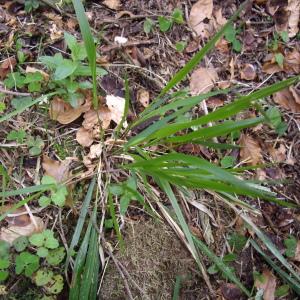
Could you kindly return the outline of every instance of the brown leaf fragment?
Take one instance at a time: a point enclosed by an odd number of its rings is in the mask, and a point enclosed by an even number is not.
[[[288,30],[288,23],[290,12],[288,11],[284,8],[279,8],[275,13],[273,17],[275,24],[275,28],[277,32],[283,32]]]
[[[288,23],[288,34],[291,38],[296,36],[299,31],[299,25],[298,27],[300,16],[300,1],[298,0],[289,0],[287,9],[289,12],[290,13]]]
[[[99,121],[103,122],[102,123],[102,127],[103,129],[107,129],[110,125],[111,119],[112,121],[111,111],[106,107],[102,106],[98,111],[96,111],[92,109],[88,111],[84,114],[84,120],[82,124],[83,127],[88,130],[93,129],[93,127],[94,127],[99,124]]]
[[[298,240],[295,252],[295,255],[294,260],[298,261],[299,263],[300,261],[300,241]]]
[[[262,155],[261,148],[258,142],[255,140],[250,136],[246,134],[242,134],[239,143],[242,147],[240,151],[240,156],[241,160],[245,161],[248,165],[255,165],[259,164],[262,160]]]
[[[147,107],[149,105],[150,95],[148,91],[144,89],[140,89],[139,91],[138,89],[137,96],[137,100],[144,106],[142,107]]]
[[[293,112],[294,113],[299,113],[300,111],[300,94],[293,86],[289,86],[291,87],[282,90],[274,94],[273,97],[274,102],[280,105],[284,108]]]
[[[93,132],[90,130],[85,129],[84,127],[80,127],[78,131],[76,133],[76,139],[78,143],[84,147],[89,147],[93,142],[94,141],[93,136]]]
[[[10,57],[6,59],[5,59],[0,66],[0,79],[2,80],[6,77],[8,73],[12,72],[17,63],[15,57]]]
[[[66,102],[62,99],[58,97],[55,97],[51,102],[49,109],[49,114],[51,119],[57,121],[62,124],[68,124],[72,122],[81,116],[81,114],[89,110],[91,103],[87,102],[83,105],[78,106],[77,108],[73,108],[70,104]]]
[[[294,47],[294,49],[286,54],[284,60],[284,71],[288,73],[300,74],[300,54]]]
[[[191,76],[190,83],[190,90],[192,95],[198,95],[202,93],[206,93],[212,90],[213,87],[218,78],[218,75],[215,69],[211,68],[204,68],[200,67],[193,72]]]
[[[25,208],[19,208],[10,214],[9,213],[5,219],[8,223],[8,227],[1,227],[0,232],[0,240],[6,241],[10,244],[12,244],[14,240],[21,236],[30,236],[35,233],[42,232],[45,228],[44,223],[41,218],[35,216],[31,217],[26,212]],[[12,207],[8,205],[1,209],[1,212],[5,212]]]
[[[264,270],[262,276],[263,274],[263,278],[261,283],[260,278],[256,279],[254,284],[257,289],[261,289],[264,291],[263,298],[265,300],[273,300],[275,299],[276,281],[276,277],[268,270]]]
[[[234,284],[230,283],[225,283],[221,285],[221,292],[223,297],[227,300],[241,300],[245,299],[243,294],[239,288]]]
[[[190,26],[198,36],[203,36],[203,31],[204,31],[207,24],[206,24],[202,22],[206,19],[211,19],[213,10],[213,1],[211,0],[198,0],[192,7],[191,12],[190,10],[189,22]]]
[[[104,2],[103,0],[103,4],[107,6],[109,8],[113,10],[116,10],[120,8],[120,0],[105,0]]]
[[[48,81],[49,79],[49,74],[48,74],[42,70],[38,69],[33,67],[27,66],[25,72],[28,73],[34,73],[39,72],[43,77],[45,81]]]
[[[278,162],[284,162],[286,159],[286,149],[284,145],[282,144],[280,144],[279,148],[275,149],[277,148],[271,147],[273,146],[268,147],[268,151],[271,156],[273,160],[273,161]]]
[[[44,155],[43,158],[42,166],[44,170],[46,175],[53,177],[57,182],[62,182],[66,181],[69,177],[70,176],[69,167],[71,161],[69,160],[57,161],[50,158],[46,155]]]
[[[256,77],[256,72],[255,67],[251,64],[246,64],[240,72],[241,79],[247,80],[250,81],[255,79]]]
[[[216,44],[216,49],[221,53],[225,54],[229,53],[229,42],[224,38],[220,39]]]

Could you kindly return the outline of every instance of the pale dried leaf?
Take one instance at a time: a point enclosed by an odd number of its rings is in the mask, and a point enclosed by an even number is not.
[[[298,91],[293,87],[292,86],[288,88],[286,88],[274,94],[273,97],[274,102],[282,106],[282,107],[295,113],[299,113],[300,111],[300,95]]]
[[[68,160],[58,161],[52,159],[45,155],[44,154],[43,159],[42,166],[44,170],[46,175],[53,177],[57,182],[63,182],[67,180],[69,178],[70,174],[69,170],[70,162],[72,161]]]
[[[125,99],[121,97],[112,95],[107,95],[106,98],[106,103],[111,113],[111,120],[112,120],[117,124],[119,124],[121,121],[124,113],[125,105]]]
[[[79,144],[85,147],[87,147],[91,146],[94,140],[93,138],[93,134],[91,130],[88,130],[83,127],[80,127],[78,131],[76,133],[76,139]]]
[[[288,22],[288,34],[291,38],[296,36],[299,31],[299,25],[298,27],[300,15],[300,1],[298,0],[289,0],[287,9],[290,13],[289,19]]]
[[[300,261],[300,242],[298,239],[297,246],[295,252],[294,260],[298,261],[299,263]]]
[[[211,91],[214,86],[215,83],[218,78],[218,75],[215,69],[211,68],[202,68],[202,67],[197,69],[192,73],[190,81],[190,90],[192,95],[197,95]]]
[[[120,0],[105,0],[104,2],[103,0],[103,4],[107,6],[109,8],[113,10],[116,10],[120,8]]]
[[[42,70],[38,69],[33,67],[27,66],[25,72],[28,73],[34,73],[39,72],[43,77],[47,82],[49,79],[49,74],[48,74]]]
[[[55,97],[51,102],[50,104],[49,111],[50,118],[57,121],[62,124],[68,124],[72,122],[81,116],[81,114],[89,110],[92,103],[88,102],[87,102],[83,105],[78,106],[77,108],[73,108],[70,104],[66,102],[62,99],[58,97]]]
[[[90,148],[90,152],[88,156],[89,159],[94,159],[100,157],[100,156],[102,153],[102,144],[98,143],[100,144],[92,145]]]
[[[11,225],[7,227],[2,227],[0,230],[0,240],[3,240],[12,245],[13,241],[21,236],[26,236],[28,237],[35,233],[42,232],[45,228],[44,222],[43,222],[41,218],[37,217],[34,216],[34,223],[30,218],[30,223],[27,224],[23,226]]]
[[[294,49],[286,54],[284,60],[284,71],[288,73],[294,73],[298,75],[300,72],[300,54],[294,47]]]
[[[206,19],[211,19],[213,10],[213,1],[211,0],[198,0],[192,7],[191,11],[190,12],[189,21],[190,27],[198,34],[196,35],[202,36],[205,27],[203,21]]]
[[[246,134],[242,134],[240,139],[240,143],[239,143],[242,147],[240,151],[240,155],[241,159],[251,165],[255,165],[259,164],[262,160],[262,155],[261,148],[258,142],[255,140],[250,136]]]
[[[17,63],[15,57],[9,57],[2,62],[0,66],[0,79],[3,80],[6,76],[8,73],[12,72]]]
[[[255,67],[251,64],[246,64],[240,72],[241,79],[247,80],[250,81],[254,80],[256,77],[256,72]]]
[[[276,149],[273,147],[272,146],[268,147],[268,151],[272,158],[275,162],[284,162],[286,159],[286,149],[284,145],[282,144],[280,144],[279,148]]]
[[[84,114],[84,120],[82,124],[83,127],[88,130],[91,129],[98,125],[100,120],[102,124],[101,124],[103,129],[107,129],[109,126],[112,119],[112,114],[110,110],[106,107],[102,106],[98,111],[96,111],[92,109],[88,111]]]
[[[137,100],[144,106],[142,107],[147,107],[149,105],[150,95],[148,91],[144,89],[140,89],[139,91],[138,89],[137,96]]]
[[[257,289],[261,289],[264,291],[263,298],[265,300],[273,300],[275,299],[276,281],[276,277],[268,270],[264,270],[262,275],[264,279],[262,283],[259,279],[256,279],[255,281],[255,285]]]

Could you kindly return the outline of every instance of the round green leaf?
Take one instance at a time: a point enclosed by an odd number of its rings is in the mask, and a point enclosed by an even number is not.
[[[44,196],[43,196],[39,198],[38,202],[41,207],[48,207],[46,206],[50,205],[51,201],[51,198]]]
[[[43,286],[49,283],[53,276],[53,272],[51,270],[43,269],[39,269],[36,274],[34,279],[37,286]]]
[[[63,277],[60,275],[55,275],[46,286],[43,287],[50,293],[53,294],[58,294],[62,291],[64,283],[63,282]]]
[[[3,281],[5,281],[7,279],[9,275],[8,271],[4,270],[0,270],[0,282]]]
[[[4,258],[8,257],[9,253],[10,245],[8,242],[1,240],[0,241],[0,258]]]
[[[37,234],[33,234],[30,238],[29,236],[29,241],[33,246],[40,247],[44,245],[44,237],[43,233],[35,233]]]
[[[42,258],[47,257],[48,253],[48,249],[44,247],[40,247],[39,249],[38,247],[37,254],[39,257],[44,257]]]
[[[9,259],[7,258],[5,259],[0,259],[0,270],[7,269],[9,267],[10,263]]]
[[[51,250],[46,258],[47,263],[54,266],[58,265],[64,259],[65,255],[65,249],[62,247],[60,247],[54,250]]]
[[[25,250],[29,243],[28,240],[28,238],[24,236],[21,236],[17,238],[17,239],[13,241],[13,245],[15,249],[17,252],[21,252]]]

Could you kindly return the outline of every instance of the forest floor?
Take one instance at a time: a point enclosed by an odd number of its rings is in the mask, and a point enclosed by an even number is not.
[[[48,89],[58,88],[49,79],[49,65],[38,58],[61,53],[66,59],[71,56],[63,33],[68,32],[82,42],[78,23],[71,5],[63,1],[56,5],[49,1],[27,0],[26,12],[23,1],[0,1],[0,181],[4,191],[37,186],[45,173],[67,184],[69,194],[66,200],[45,198],[34,199],[18,210],[0,219],[1,233],[0,238],[12,243],[16,236],[6,236],[4,230],[13,226],[18,236],[27,236],[38,231],[38,227],[50,229],[61,245],[67,248],[70,244],[90,181],[99,168],[97,129],[97,121],[85,106],[91,99],[91,91],[80,86],[86,98],[82,104],[71,81],[63,83],[59,88],[67,90],[70,104],[66,105],[57,95],[52,98],[52,104],[41,101],[19,114],[1,120],[15,109],[20,108],[20,97],[39,98]],[[242,3],[237,0],[186,0],[134,0],[128,1],[106,0],[102,1],[85,1],[86,13],[97,44],[97,66],[103,71],[98,80],[101,101],[105,104],[105,95],[111,95],[118,99],[125,99],[124,77],[128,78],[131,102],[127,122],[133,122],[159,93],[176,72],[187,63],[226,22]],[[237,287],[226,279],[213,263],[203,256],[204,263],[214,294],[209,290],[191,254],[161,213],[158,218],[152,218],[137,201],[131,201],[124,215],[117,213],[125,247],[121,250],[110,218],[101,217],[101,229],[110,250],[101,252],[105,266],[102,270],[99,287],[100,299],[158,299],[248,299]],[[192,94],[229,88],[236,93],[245,95],[271,84],[300,74],[300,42],[299,23],[300,6],[297,1],[251,0],[233,26],[188,78],[176,86],[177,90],[189,88]],[[267,182],[280,199],[285,199],[299,206],[300,202],[300,85],[299,83],[262,100],[264,107],[273,107],[277,117],[282,119],[274,130],[264,123],[231,136],[233,143],[242,147],[219,152],[204,146],[186,144],[179,147],[178,152],[202,157],[222,167],[247,167],[243,178]],[[247,241],[256,234],[245,226],[239,215],[213,193],[206,191],[191,191],[189,195],[180,194],[180,205],[191,231],[231,268],[256,299],[298,299],[293,290]],[[252,222],[261,229],[299,274],[300,260],[300,208],[287,208],[268,202],[246,199],[247,203],[255,208],[255,214],[251,215]],[[43,286],[34,279],[14,273],[14,262],[9,269],[9,276],[2,281],[1,248],[0,244],[0,295],[7,299],[66,299],[69,292],[62,261],[49,267],[47,262],[42,262],[45,269],[63,276],[64,285],[59,286],[57,293],[50,289],[58,282],[54,279]],[[211,97],[205,101],[205,105],[193,108],[192,114],[201,116],[208,111],[213,111],[232,101],[232,93]],[[126,180],[126,172],[117,166],[125,158],[114,154],[105,158],[114,182]],[[120,112],[117,103],[112,116],[103,111],[108,146]],[[13,195],[3,199],[0,209],[3,213],[26,197]],[[238,117],[245,118],[255,115],[257,111],[253,108]],[[99,214],[106,211],[105,203],[100,204]],[[62,72],[71,67],[66,65]]]

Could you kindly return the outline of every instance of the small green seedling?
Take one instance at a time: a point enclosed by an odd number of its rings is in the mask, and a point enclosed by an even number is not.
[[[187,44],[185,41],[179,41],[181,42],[177,42],[175,45],[177,51],[179,52],[183,52]]]
[[[29,154],[33,156],[35,156],[40,155],[42,150],[44,146],[44,142],[40,136],[32,137],[33,136],[28,136],[27,139],[27,144],[29,148]]]
[[[40,4],[38,0],[25,0],[25,11],[28,13],[30,13],[35,10],[38,9]]]
[[[220,162],[222,167],[225,168],[230,168],[234,166],[235,162],[236,162],[234,157],[232,156],[226,156],[222,158],[221,162]]]
[[[290,237],[284,240],[284,244],[286,248],[285,253],[286,256],[291,258],[295,257],[296,250],[297,246],[297,239],[295,237],[291,236],[288,236]]]
[[[275,291],[275,297],[279,297],[278,298],[287,296],[289,293],[289,291],[290,289],[288,284],[284,284],[286,285],[282,285],[278,287]]]
[[[21,129],[17,131],[15,130],[10,131],[8,135],[7,136],[7,140],[12,141],[16,141],[16,142],[21,144],[22,143],[23,143],[26,136],[26,132],[23,130]]]
[[[30,277],[32,276],[35,271],[37,271],[40,265],[38,256],[25,251],[17,255],[15,262],[15,271],[17,275],[24,273],[25,276]]]
[[[275,56],[275,60],[278,65],[282,68],[283,68],[284,59],[284,55],[283,57],[282,53],[278,52],[280,53],[276,53]]]
[[[92,84],[88,81],[75,81],[80,77],[84,77],[91,76],[91,71],[90,66],[83,64],[87,57],[87,54],[85,48],[82,44],[78,43],[74,36],[70,35],[69,33],[65,33],[64,36],[66,43],[71,53],[71,59],[64,58],[61,53],[57,53],[53,56],[41,56],[39,59],[52,73],[48,87],[51,90],[59,91],[60,95],[74,107],[77,107],[83,96],[80,92],[80,89],[92,89]],[[108,73],[102,68],[97,67],[96,72],[98,76],[102,76]]]
[[[6,108],[6,106],[4,102],[0,102],[0,113],[4,112],[4,111]]]
[[[241,42],[237,39],[236,34],[237,36],[237,31],[233,25],[230,25],[225,32],[225,39],[232,44],[233,49],[237,52],[241,52],[242,48]]]
[[[50,197],[42,196],[39,200],[39,204],[41,207],[45,207],[49,205],[52,201],[56,206],[63,207],[65,203],[66,197],[68,193],[66,186],[62,184],[57,183],[57,182],[53,177],[46,175],[42,177],[41,183],[44,184],[49,184],[53,185],[53,187],[50,192]]]
[[[10,265],[10,258],[9,253],[10,245],[5,241],[0,240],[0,282],[4,281],[8,278],[9,274],[8,269]]]
[[[280,110],[276,107],[270,107],[266,112],[266,116],[268,120],[271,127],[274,128],[276,133],[280,136],[281,136],[286,132],[287,128],[287,124],[283,121],[282,122],[282,118]]]
[[[40,72],[30,73],[23,75],[19,72],[13,72],[9,74],[8,74],[7,78],[4,81],[5,86],[9,89],[16,88],[20,89],[26,87],[29,92],[40,92],[42,88],[42,85],[43,77]]]

